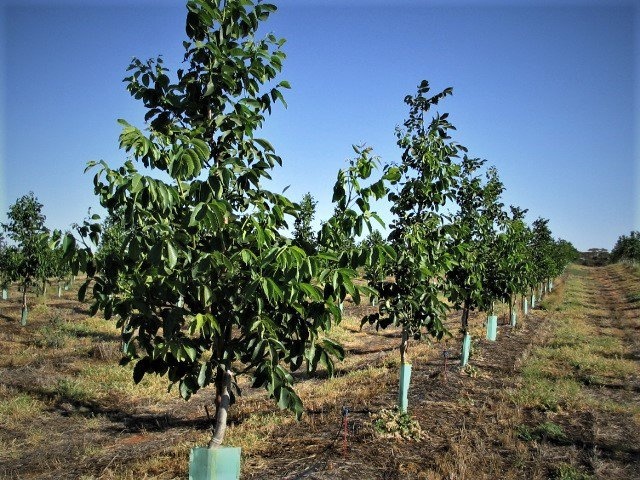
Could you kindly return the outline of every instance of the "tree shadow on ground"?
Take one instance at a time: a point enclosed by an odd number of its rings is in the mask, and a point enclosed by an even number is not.
[[[17,322],[18,320],[18,319],[8,315],[3,314],[5,313],[0,312],[0,318],[6,321],[7,322]]]
[[[2,384],[21,394],[26,394],[49,405],[48,412],[65,417],[76,417],[93,418],[100,417],[108,420],[113,424],[102,430],[109,432],[126,433],[157,432],[163,432],[176,428],[184,428],[200,430],[211,428],[211,421],[205,418],[188,418],[169,413],[148,413],[131,411],[126,408],[118,408],[104,405],[98,402],[88,399],[83,399],[57,391],[53,391],[39,386],[31,385],[25,385],[15,382],[2,383]],[[132,406],[132,410],[136,408]]]
[[[118,336],[120,335],[107,333],[90,331],[82,331],[70,329],[71,330],[65,330],[68,334],[72,334],[78,338],[89,338],[97,340],[104,342],[120,342],[122,337]]]

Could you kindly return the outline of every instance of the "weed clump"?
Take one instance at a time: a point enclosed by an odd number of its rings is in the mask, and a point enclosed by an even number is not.
[[[555,480],[592,480],[596,478],[591,475],[584,473],[580,471],[576,468],[569,464],[565,463],[561,463],[555,467],[554,475],[552,478]]]
[[[89,350],[88,355],[91,359],[92,358],[99,360],[112,361],[116,361],[122,357],[121,350],[118,345],[114,342],[100,342],[95,345]]]
[[[401,412],[396,408],[390,409],[383,409],[372,416],[374,430],[377,436],[384,438],[401,438],[407,440],[419,440],[423,438],[424,434],[418,421],[411,418],[410,414]]]
[[[50,320],[48,325],[43,326],[39,331],[39,335],[35,340],[35,345],[41,348],[62,349],[66,344],[67,336],[62,329],[63,320],[59,316],[55,316]]]
[[[544,422],[533,428],[523,424],[516,427],[516,431],[518,438],[526,441],[543,440],[541,439],[557,442],[562,442],[566,441],[566,435],[561,426],[556,424],[553,422]]]
[[[70,379],[62,378],[57,381],[54,392],[62,401],[75,402],[83,402],[90,398],[89,393],[77,382]]]
[[[479,369],[471,364],[468,364],[463,367],[461,371],[466,375],[472,378],[475,378],[479,376]]]

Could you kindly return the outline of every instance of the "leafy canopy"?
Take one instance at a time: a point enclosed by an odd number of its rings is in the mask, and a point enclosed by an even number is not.
[[[19,249],[14,245],[8,245],[3,236],[0,232],[0,287],[4,289],[9,287],[8,286],[13,282],[19,279],[19,268],[21,261],[21,255]]]
[[[310,254],[314,253],[317,249],[317,244],[316,240],[317,236],[312,227],[312,223],[315,216],[317,202],[310,193],[306,193],[303,197],[299,205],[299,213],[294,222],[293,240],[295,244]]]
[[[640,262],[640,232],[636,231],[631,231],[629,235],[621,235],[616,242],[614,247],[611,252],[611,261],[615,262],[623,260]]]
[[[441,339],[445,330],[442,322],[448,307],[440,295],[448,282],[446,274],[455,263],[451,247],[456,234],[455,229],[442,209],[448,201],[452,201],[461,169],[455,160],[460,152],[467,149],[450,140],[449,133],[454,127],[448,120],[448,114],[437,114],[429,121],[425,121],[425,116],[433,106],[453,91],[449,88],[433,96],[427,96],[430,89],[428,82],[424,81],[418,86],[417,95],[405,97],[405,102],[409,107],[409,115],[402,128],[397,129],[397,143],[402,152],[401,161],[396,165],[386,165],[385,177],[398,187],[388,195],[393,217],[389,239],[398,256],[390,267],[395,282],[384,282],[378,285],[381,299],[378,312],[363,318],[363,324],[368,322],[382,328],[391,324],[403,326],[403,341],[401,345],[401,358],[405,355],[407,337],[419,338],[425,331]]]
[[[49,231],[45,225],[46,216],[42,213],[43,206],[35,196],[32,191],[21,197],[9,208],[7,215],[8,222],[2,224],[3,230],[13,242],[14,246],[4,248],[3,263],[11,274],[9,276],[14,279],[21,279],[22,283],[26,285],[31,283],[35,279],[47,277],[52,259],[47,240]]]
[[[80,294],[93,282],[93,311],[103,311],[106,318],[116,317],[125,341],[126,361],[135,361],[134,378],[137,382],[147,373],[166,375],[185,399],[213,382],[219,396],[226,371],[252,374],[254,386],[264,386],[280,407],[302,414],[302,403],[293,389],[291,371],[306,365],[311,372],[321,364],[332,374],[334,358],[344,356],[341,346],[325,337],[333,323],[341,321],[339,304],[348,293],[358,300],[362,288],[354,286],[355,269],[367,258],[359,253],[338,254],[333,247],[337,237],[358,235],[374,216],[368,201],[386,194],[380,180],[365,186],[377,162],[361,150],[348,168],[339,172],[333,198],[341,209],[322,226],[322,253],[306,252],[284,235],[292,219],[300,218],[302,208],[282,194],[267,190],[262,183],[281,162],[271,143],[255,135],[277,102],[285,103],[282,92],[290,84],[276,80],[286,54],[281,50],[285,41],[270,34],[258,39],[258,26],[276,10],[274,5],[243,0],[190,0],[187,5],[185,68],[171,75],[160,58],[144,62],[134,58],[126,82],[130,94],[146,106],[145,131],[121,119],[120,145],[130,156],[121,168],[112,168],[105,162],[91,162],[88,168],[97,168],[93,183],[101,204],[119,222],[109,222],[108,255],[93,255],[93,248],[77,248],[76,239],[68,236],[64,242],[69,255],[75,252],[74,269],[85,267],[89,277]],[[88,221],[80,230],[84,240],[100,245],[102,225]],[[140,165],[162,174],[154,176],[140,169]]]

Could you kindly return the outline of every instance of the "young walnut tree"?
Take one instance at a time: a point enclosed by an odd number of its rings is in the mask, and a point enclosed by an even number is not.
[[[482,181],[482,177],[476,173],[487,161],[469,157],[465,155],[461,163],[461,175],[459,184],[456,190],[456,201],[458,209],[453,220],[458,228],[455,244],[456,264],[446,276],[450,281],[448,297],[456,308],[462,308],[461,327],[463,334],[468,334],[468,322],[470,311],[476,309],[482,302],[482,283],[485,270],[485,266],[481,260],[483,250],[488,247],[482,243],[486,241],[488,231],[493,227],[489,225],[489,219],[484,208],[485,202],[486,185]]]
[[[510,317],[514,311],[515,299],[518,294],[526,295],[528,288],[528,284],[532,268],[530,252],[528,246],[531,234],[530,230],[524,222],[524,217],[526,210],[510,206],[511,215],[505,216],[504,230],[501,234],[497,247],[498,258],[500,259],[500,268],[503,272],[504,279],[502,300],[508,302]]]
[[[389,194],[393,219],[390,230],[389,240],[398,255],[389,265],[389,270],[395,280],[374,285],[380,292],[380,302],[378,312],[363,318],[362,323],[376,324],[376,328],[385,328],[391,324],[403,327],[400,348],[401,363],[407,362],[409,338],[418,338],[425,333],[441,339],[446,331],[442,323],[449,308],[441,296],[448,282],[447,273],[455,263],[450,244],[456,235],[455,229],[444,209],[445,205],[453,199],[460,172],[456,159],[465,148],[451,140],[448,132],[455,128],[448,120],[448,114],[436,114],[428,121],[424,116],[441,100],[453,91],[449,88],[433,96],[427,96],[430,89],[428,82],[422,81],[415,96],[407,96],[404,101],[409,107],[409,117],[397,131],[398,145],[402,152],[401,161],[396,165],[388,165],[384,176],[393,184],[397,184],[397,189]]]
[[[95,192],[110,215],[119,215],[119,233],[109,240],[120,243],[106,255],[94,256],[90,246],[100,244],[100,223],[86,223],[80,230],[87,245],[80,247],[71,235],[64,238],[67,255],[74,258],[74,268],[86,268],[88,279],[79,292],[82,297],[92,281],[93,313],[101,309],[107,319],[115,315],[125,343],[125,362],[135,362],[133,374],[136,383],[149,373],[165,375],[185,399],[211,383],[215,388],[216,426],[210,445],[215,448],[223,442],[228,410],[237,392],[236,375],[250,373],[254,387],[263,386],[281,407],[302,415],[302,402],[294,390],[291,372],[304,365],[311,372],[320,365],[333,373],[333,358],[343,357],[343,349],[324,335],[341,318],[339,305],[349,293],[356,301],[366,288],[355,286],[352,280],[367,256],[357,252],[340,254],[331,249],[337,238],[358,235],[375,215],[369,208],[369,200],[382,197],[386,193],[383,181],[368,181],[377,160],[361,149],[349,167],[339,172],[333,198],[343,208],[323,225],[321,254],[303,250],[284,235],[291,221],[301,216],[300,207],[283,195],[263,188],[263,182],[281,161],[268,141],[255,135],[276,102],[284,103],[282,91],[289,83],[275,80],[284,60],[283,41],[272,34],[257,39],[258,28],[277,8],[271,4],[244,0],[189,0],[187,16],[184,67],[171,76],[160,58],[144,62],[134,58],[126,82],[131,96],[142,101],[147,111],[144,131],[122,120],[121,147],[131,156],[120,168],[111,168],[106,162],[91,162],[88,168],[96,167]]]
[[[2,262],[6,264],[8,280],[19,280],[22,293],[22,323],[25,324],[27,317],[27,289],[36,282],[44,279],[43,290],[55,259],[48,245],[49,231],[45,224],[46,217],[42,212],[43,206],[32,191],[18,199],[9,208],[7,215],[8,222],[2,224],[3,231],[7,234],[8,238],[14,242],[13,246],[7,246],[3,256]]]

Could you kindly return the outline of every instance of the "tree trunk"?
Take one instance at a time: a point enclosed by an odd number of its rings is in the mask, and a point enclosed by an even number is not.
[[[402,336],[400,348],[401,364],[405,364],[407,359],[408,345],[408,333],[405,326],[403,324]]]
[[[26,321],[27,311],[27,285],[26,281],[23,285],[22,298],[22,309],[21,313],[22,321],[23,325]]]
[[[216,376],[216,413],[215,417],[216,421],[213,435],[208,447],[215,448],[221,446],[225,435],[227,424],[228,411],[230,404],[230,392],[232,379],[233,375],[231,371],[219,367]]]
[[[510,295],[509,298],[509,320],[510,322],[513,314],[514,300],[513,295]]]
[[[465,300],[463,308],[462,318],[461,321],[463,333],[465,336],[468,332],[468,326],[469,308],[469,304],[467,300]]]

